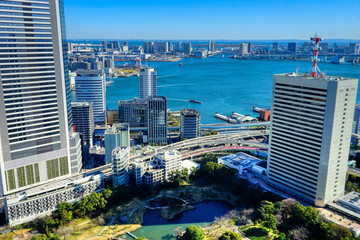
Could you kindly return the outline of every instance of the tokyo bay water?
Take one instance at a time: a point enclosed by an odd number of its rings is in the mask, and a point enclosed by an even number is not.
[[[240,60],[228,58],[228,55],[216,55],[218,56],[206,58],[185,58],[179,62],[151,62],[150,66],[157,69],[158,77],[158,95],[165,95],[168,99],[168,108],[172,110],[179,110],[183,108],[194,108],[199,110],[201,114],[201,122],[204,124],[220,122],[214,118],[214,113],[219,112],[220,114],[227,115],[234,111],[243,114],[252,114],[252,107],[255,106],[269,108],[271,104],[273,74],[295,72],[298,66],[300,72],[305,72],[311,67],[311,62],[307,61],[273,60]],[[139,80],[137,76],[133,76],[128,78],[117,78],[113,79],[114,83],[110,84],[107,90],[107,105],[108,109],[117,109],[119,100],[131,99],[139,96]],[[349,63],[343,64],[319,63],[319,68],[328,75],[348,77],[360,78],[360,65],[353,65]],[[203,104],[190,103],[186,101],[190,99],[200,100]],[[357,103],[360,103],[359,88],[358,90]],[[147,62],[141,63],[148,66]]]

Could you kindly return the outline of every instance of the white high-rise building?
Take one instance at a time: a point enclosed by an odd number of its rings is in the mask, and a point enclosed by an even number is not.
[[[139,75],[140,81],[140,99],[146,99],[151,96],[154,97],[158,96],[157,95],[157,73],[155,69],[153,68],[145,68],[140,71],[140,77]]]
[[[114,174],[113,177],[113,185],[116,186],[123,185],[127,185],[129,182],[129,166],[130,148],[128,147],[116,147],[112,152],[112,162]]]
[[[79,155],[77,149],[80,140],[76,133],[72,133],[70,82],[68,70],[67,49],[64,22],[64,8],[62,0],[43,0],[39,1],[17,0],[15,1],[0,1],[0,29],[1,37],[0,46],[1,50],[0,57],[1,82],[0,91],[0,196],[7,195],[50,181],[70,176],[71,172],[71,165],[70,161],[74,160],[74,172],[79,171]]]
[[[182,169],[181,164],[181,157],[177,151],[175,150],[168,150],[170,151],[165,151],[155,155],[154,160],[160,167],[161,165],[163,169],[164,167],[164,176],[165,180],[168,180],[170,176],[170,175],[173,171],[180,170]]]
[[[106,114],[106,79],[105,74],[103,70],[78,70],[75,79],[76,99],[80,102],[92,102],[93,104],[94,120],[95,124],[101,125],[105,124]]]
[[[291,73],[274,75],[272,104],[271,116],[270,147],[268,162],[268,180],[269,184],[293,195],[298,198],[319,206],[323,206],[337,199],[343,195],[347,171],[347,164],[358,81],[357,79],[327,76],[318,78],[312,77],[306,77],[302,74]]]

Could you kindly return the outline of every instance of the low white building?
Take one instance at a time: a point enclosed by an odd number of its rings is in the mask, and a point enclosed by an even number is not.
[[[14,226],[40,218],[49,215],[57,209],[58,204],[65,202],[74,202],[81,199],[95,191],[102,191],[102,187],[104,186],[104,174],[101,172],[97,172],[92,174],[86,173],[63,180],[41,185],[22,192],[5,197],[5,209],[6,217],[10,226]]]
[[[266,173],[266,169],[262,167],[257,165],[262,162],[262,160],[244,153],[239,153],[233,154],[226,156],[218,158],[218,164],[220,164],[236,170],[238,171],[239,175],[243,175],[245,170],[251,172],[255,171],[254,172],[255,175],[259,174],[263,174],[262,170],[265,170],[265,174]]]

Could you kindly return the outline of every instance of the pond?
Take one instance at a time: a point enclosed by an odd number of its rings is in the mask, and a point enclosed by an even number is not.
[[[143,227],[131,233],[138,237],[143,236],[151,240],[156,240],[175,239],[177,238],[172,237],[176,228],[181,227],[185,230],[188,226],[193,225],[199,225],[203,226],[212,222],[215,217],[219,217],[225,215],[229,211],[233,209],[232,205],[231,205],[224,201],[215,201],[205,201],[201,203],[192,205],[196,207],[195,209],[184,212],[178,215],[172,220],[167,220],[163,219],[160,215],[160,210],[147,210],[143,217]],[[127,239],[132,239],[131,237],[127,236],[121,236]]]

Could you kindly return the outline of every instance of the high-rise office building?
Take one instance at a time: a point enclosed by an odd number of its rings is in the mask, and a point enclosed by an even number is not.
[[[198,110],[194,109],[183,109],[181,110],[180,121],[180,138],[181,140],[188,139],[196,138],[200,136],[200,114]]]
[[[155,69],[153,68],[145,68],[140,71],[139,78],[139,83],[140,99],[146,99],[151,96],[157,96],[157,73]]]
[[[132,127],[146,127],[147,125],[147,101],[142,99],[138,99],[136,98],[132,100],[123,100],[119,101],[119,123],[129,123],[131,128]]]
[[[288,42],[287,50],[288,52],[295,53],[296,51],[296,43],[290,42],[289,44]]]
[[[208,51],[211,51],[211,40],[208,40]]]
[[[103,70],[78,70],[75,79],[76,99],[80,102],[92,102],[94,111],[94,120],[95,124],[99,124],[101,125],[105,124],[106,112],[106,81],[105,74]]]
[[[167,53],[168,51],[168,42],[156,42],[154,46],[154,52],[157,53]]]
[[[107,42],[106,41],[102,41],[102,51],[105,52],[107,51]]]
[[[116,50],[120,50],[120,42],[118,41],[112,41],[112,45],[115,51]]]
[[[251,54],[252,52],[253,45],[252,42],[249,42],[248,45],[248,53]]]
[[[77,148],[77,134],[72,133],[70,82],[68,70],[67,47],[64,22],[64,8],[62,0],[38,1],[4,1],[0,3],[6,16],[0,19],[0,30],[4,37],[0,43],[1,48],[0,65],[1,74],[0,117],[1,138],[0,145],[0,167],[1,171],[0,184],[0,196],[8,195],[42,183],[70,176],[71,149]]]
[[[274,75],[272,105],[271,115],[270,148],[268,160],[268,180],[269,184],[317,206],[322,206],[335,200],[343,195],[346,178],[348,156],[358,81],[357,79],[327,76],[323,77],[313,77],[292,73]]]
[[[166,97],[162,96],[152,97],[154,96],[152,96],[148,98],[147,122],[148,121],[147,128],[148,126],[148,140],[150,144],[158,144],[163,145],[167,143],[167,102]]]
[[[93,145],[94,125],[94,121],[93,102],[72,102],[72,111],[74,128],[76,132],[79,132],[81,137],[82,141],[88,143],[91,148]]]
[[[248,44],[246,43],[241,43],[241,44],[239,48],[239,54],[242,55],[247,55],[248,53]]]
[[[192,53],[192,51],[191,42],[185,42],[181,44],[181,51],[185,52],[184,53],[184,54],[189,55],[193,54]]]
[[[273,42],[272,47],[273,52],[276,53],[279,51],[279,43],[277,42]]]
[[[154,53],[154,42],[145,41],[144,44],[144,53]]]
[[[215,42],[212,42],[211,45],[211,51],[214,52],[215,50]]]
[[[123,46],[127,46],[128,48],[129,44],[128,46],[128,41],[124,41],[123,44]]]
[[[355,107],[354,115],[353,124],[352,132],[356,134],[360,134],[360,104],[357,104]]]
[[[115,148],[120,147],[130,147],[130,128],[128,124],[124,123],[120,124],[113,124],[113,126],[105,131],[105,152],[106,164],[108,164],[112,162],[112,152]]]
[[[129,168],[130,148],[128,147],[116,147],[112,152],[112,157],[113,173],[114,171],[113,178],[113,184],[114,186],[127,185],[129,182]]]

